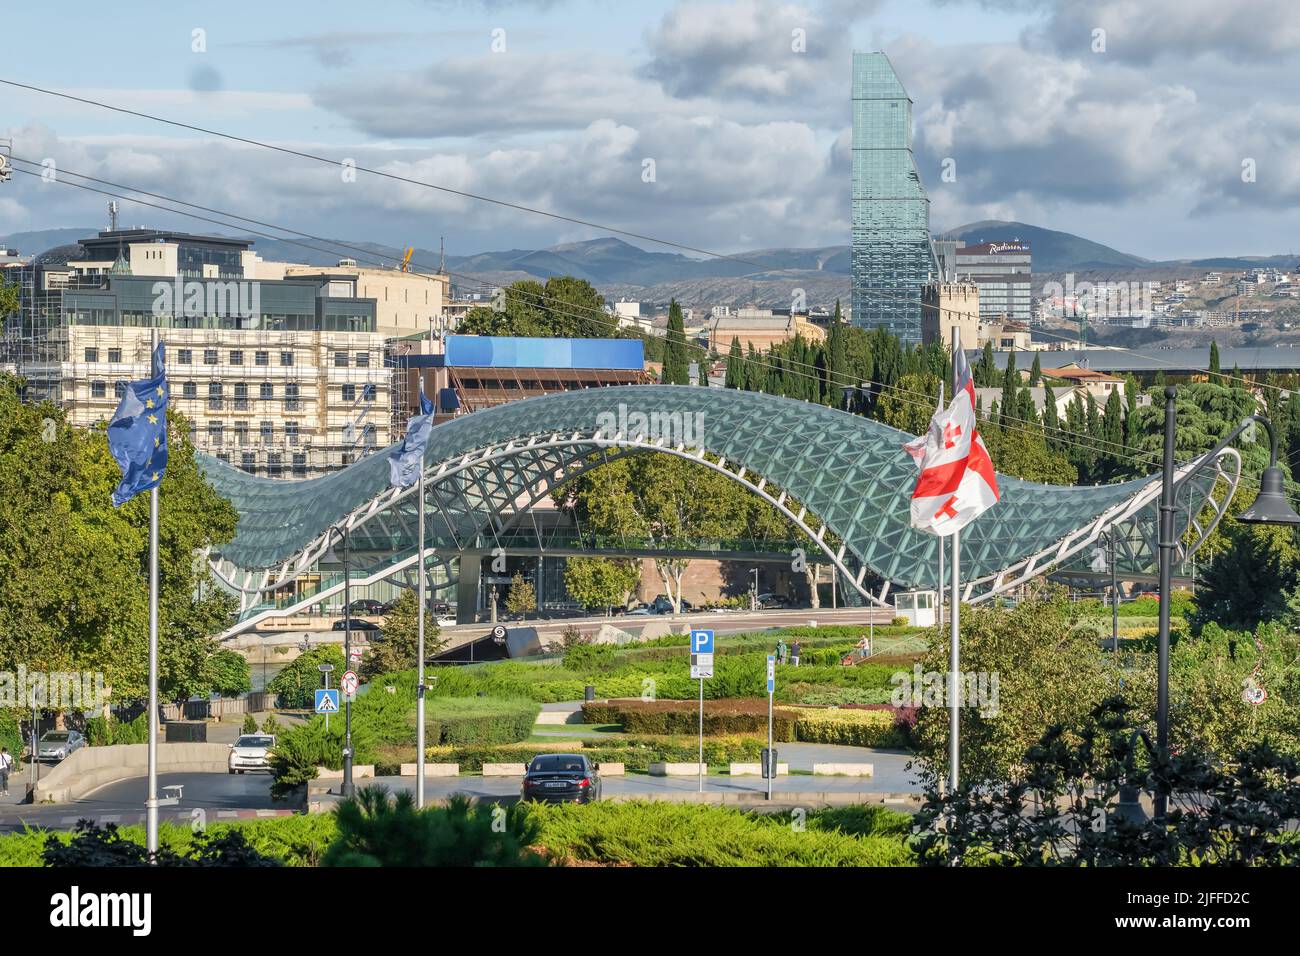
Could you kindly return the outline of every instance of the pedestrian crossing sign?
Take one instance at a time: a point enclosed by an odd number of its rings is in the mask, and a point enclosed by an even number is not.
[[[315,693],[315,714],[330,714],[339,712],[339,692],[337,688],[317,689]]]

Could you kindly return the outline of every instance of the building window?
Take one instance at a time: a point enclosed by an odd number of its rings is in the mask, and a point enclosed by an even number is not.
[[[241,456],[241,468],[250,474],[256,472],[256,457],[255,453],[245,452]]]
[[[182,364],[189,365],[193,363],[193,354],[191,349],[179,349],[177,353],[177,360],[178,364]]]
[[[289,367],[294,365],[294,353],[291,351],[280,351],[280,365],[284,367]]]
[[[283,476],[282,455],[275,453],[268,454],[267,471],[270,477],[278,478]]]
[[[259,398],[263,400],[272,400],[274,397],[274,388],[272,382],[264,382],[260,384]]]
[[[197,397],[197,390],[196,383],[192,382],[186,382],[182,384],[182,397],[186,399],[193,399]]]
[[[229,364],[233,366],[242,366],[244,363],[243,350],[232,350],[229,354]]]
[[[335,367],[344,368],[349,367],[349,357],[347,352],[336,352],[334,358]]]
[[[212,447],[218,447],[222,445],[223,441],[223,423],[218,420],[213,422],[209,422],[207,428],[209,445]]]
[[[91,398],[106,398],[106,383],[102,381],[93,381],[91,384]]]
[[[94,362],[98,362],[98,348],[85,348],[85,361],[89,363]]]
[[[300,395],[298,383],[289,382],[285,386],[285,410],[295,411],[299,409],[299,399]]]
[[[204,349],[204,364],[209,365],[216,365],[218,362],[218,353],[216,349]]]
[[[285,423],[285,435],[287,443],[291,445],[298,445],[299,429],[299,423],[295,421],[289,421]]]
[[[307,473],[307,457],[305,453],[294,453],[292,457],[292,469],[294,477],[306,477]]]
[[[346,402],[353,402],[356,398],[356,388],[355,384],[344,384],[342,387],[342,399]]]
[[[255,351],[255,364],[258,366],[269,366],[269,351]]]
[[[260,433],[262,444],[269,444],[273,443],[274,437],[274,423],[270,421],[262,421],[260,427]]]
[[[355,365],[359,368],[367,368],[370,364],[370,354],[367,352],[357,352],[355,355]]]
[[[236,410],[246,410],[248,407],[248,387],[246,383],[239,382],[234,384],[234,406]]]
[[[115,397],[120,400],[126,393],[126,381],[117,381],[114,386],[115,390]]]
[[[221,409],[223,396],[222,391],[222,383],[218,382],[210,382],[208,386],[208,397],[209,409],[217,410]]]
[[[111,363],[122,363],[122,350],[119,348],[110,348],[107,352],[107,360]]]
[[[376,386],[372,383],[367,383],[363,385],[362,392],[362,397],[363,401],[373,401],[376,393]]]

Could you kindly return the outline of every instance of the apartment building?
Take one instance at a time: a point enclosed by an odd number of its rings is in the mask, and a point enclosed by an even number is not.
[[[20,270],[22,309],[7,320],[0,342],[0,363],[24,377],[26,398],[56,402],[75,425],[90,426],[110,418],[128,381],[148,376],[151,338],[156,327],[164,343],[174,409],[186,417],[196,447],[250,472],[285,478],[306,478],[338,468],[391,443],[391,370],[385,367],[385,335],[378,331],[374,299],[333,293],[344,291],[322,275],[280,280],[258,278],[260,261],[249,253],[247,240],[123,229],[46,252]]]

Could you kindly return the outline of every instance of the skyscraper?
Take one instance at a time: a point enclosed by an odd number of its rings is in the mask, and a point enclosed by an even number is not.
[[[853,53],[852,226],[852,322],[860,327],[883,327],[910,343],[921,341],[921,291],[925,283],[938,272],[931,244],[928,200],[912,155],[911,101],[885,53]]]

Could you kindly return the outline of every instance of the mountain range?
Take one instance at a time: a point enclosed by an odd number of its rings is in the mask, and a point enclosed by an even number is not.
[[[673,296],[688,304],[722,302],[773,304],[788,300],[792,288],[803,288],[810,303],[847,299],[851,260],[849,246],[759,249],[709,259],[641,248],[617,238],[599,238],[532,250],[516,249],[446,257],[445,264],[454,284],[466,290],[526,279],[544,280],[550,276],[569,275],[588,280],[609,297],[665,302]],[[1187,269],[1246,269],[1258,266],[1295,267],[1296,255],[1222,257],[1196,260],[1150,260],[1068,233],[1017,222],[985,220],[944,232],[942,238],[963,240],[968,244],[1018,239],[1031,244],[1034,273],[1142,272]],[[340,257],[356,258],[360,265],[395,264],[403,251],[387,245],[353,240],[301,240],[307,246],[331,247],[324,252],[292,242],[257,238],[254,248],[264,259],[335,265]],[[96,234],[96,228],[63,228],[0,236],[0,244],[30,254]],[[416,248],[411,265],[421,272],[439,268],[438,251]]]

